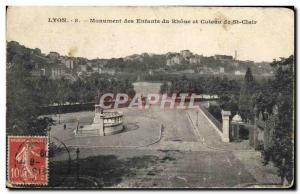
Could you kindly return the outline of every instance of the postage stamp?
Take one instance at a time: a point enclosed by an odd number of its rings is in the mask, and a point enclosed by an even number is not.
[[[48,136],[8,136],[8,154],[7,161],[8,165],[7,172],[8,180],[8,184],[13,185],[47,185],[48,183]]]

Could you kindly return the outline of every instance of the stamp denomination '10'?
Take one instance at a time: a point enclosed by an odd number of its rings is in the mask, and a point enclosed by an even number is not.
[[[47,159],[48,151],[48,138],[45,136],[8,136],[8,169],[7,173],[8,179],[8,184],[15,185],[47,185],[48,181],[48,163]]]

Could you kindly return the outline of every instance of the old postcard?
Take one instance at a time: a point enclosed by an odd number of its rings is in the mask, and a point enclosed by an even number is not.
[[[252,188],[290,188],[294,187],[295,102],[294,7],[192,7],[169,6],[147,7],[102,7],[8,6],[6,12],[6,65],[7,103],[6,128],[7,162],[6,184],[8,188],[31,189],[180,189]]]

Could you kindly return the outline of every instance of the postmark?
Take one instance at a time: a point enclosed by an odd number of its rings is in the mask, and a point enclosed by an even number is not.
[[[7,173],[7,180],[9,185],[47,185],[48,183],[48,136],[8,136],[8,149],[7,166],[8,164]]]

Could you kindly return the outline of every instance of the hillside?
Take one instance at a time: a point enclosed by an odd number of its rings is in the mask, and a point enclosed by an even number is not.
[[[63,56],[56,52],[51,52],[47,55],[41,52],[41,50],[37,48],[34,49],[28,48],[14,41],[7,42],[7,64],[19,63],[23,63],[25,67],[35,75],[39,76],[44,75],[51,77],[55,79],[67,74],[71,76],[89,75],[92,73],[106,73],[110,74],[121,73],[140,73],[147,73],[151,75],[157,72],[162,72],[174,74],[187,73],[192,73],[210,75],[218,75],[222,74],[233,75],[244,75],[244,74],[249,66],[252,70],[253,74],[263,76],[271,76],[272,72],[269,63],[265,62],[258,63],[253,61],[245,61],[239,60],[235,57],[227,55],[223,55],[205,56],[194,53],[188,50],[183,50],[177,53],[175,52],[171,52],[164,54],[148,54],[150,53],[135,54],[122,58],[100,59],[89,59],[82,57]]]

